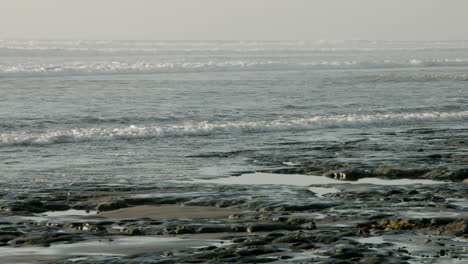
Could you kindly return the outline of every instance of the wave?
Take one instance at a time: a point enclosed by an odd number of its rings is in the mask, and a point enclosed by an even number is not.
[[[413,59],[401,62],[395,61],[318,61],[304,63],[273,61],[275,60],[263,60],[259,61],[251,60],[237,60],[190,62],[153,62],[149,61],[127,62],[114,61],[112,62],[72,62],[68,63],[28,64],[0,65],[0,77],[21,76],[67,76],[96,75],[137,74],[170,73],[213,72],[250,71],[304,70],[343,69],[374,69],[397,68],[420,67],[453,66],[468,66],[468,59],[459,59],[423,60],[419,60]]]
[[[66,130],[51,130],[39,132],[16,132],[0,134],[0,146],[25,145],[46,145],[64,143],[93,142],[100,142],[137,139],[145,140],[161,138],[203,136],[208,136],[218,134],[245,134],[254,133],[307,131],[326,128],[355,128],[391,126],[409,124],[429,122],[462,121],[468,120],[468,111],[460,112],[443,112],[409,113],[378,114],[366,115],[351,115],[317,116],[309,118],[262,121],[240,122],[207,122],[189,123],[177,125],[154,126],[139,126],[133,125],[114,128],[78,128]]]
[[[301,52],[340,51],[403,51],[408,50],[412,51],[425,50],[463,50],[467,48],[467,41],[384,41],[344,40],[288,41],[94,41],[90,40],[86,41],[82,40],[0,40],[0,56],[73,56],[120,55],[124,56],[129,55],[168,54],[180,54],[193,53],[214,52],[227,53],[232,52],[236,53],[255,52],[263,51],[268,52],[292,52],[297,51]]]

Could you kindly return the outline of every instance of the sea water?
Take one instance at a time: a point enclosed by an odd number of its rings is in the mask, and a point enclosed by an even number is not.
[[[237,171],[256,171],[274,167],[293,166],[307,160],[317,160],[354,163],[358,162],[367,166],[396,165],[419,167],[433,166],[419,157],[436,154],[464,155],[467,145],[455,145],[468,137],[468,46],[462,41],[428,42],[350,41],[94,41],[0,40],[0,183],[5,197],[21,191],[42,187],[55,188],[86,182],[104,185],[128,185],[224,176]],[[437,166],[461,167],[466,160],[445,164],[443,159],[436,160]],[[355,147],[339,151],[335,150],[350,144]]]

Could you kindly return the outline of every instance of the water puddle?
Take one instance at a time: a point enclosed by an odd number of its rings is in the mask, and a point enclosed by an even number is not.
[[[457,217],[464,216],[462,215],[468,216],[468,214],[465,214],[461,212],[454,212],[446,211],[440,210],[442,211],[412,211],[400,212],[400,215],[410,218],[429,218],[448,217],[446,218],[453,217]]]
[[[330,193],[337,193],[341,191],[336,188],[332,188],[320,187],[309,187],[308,189],[314,193],[319,197],[323,197],[323,195]]]
[[[71,210],[61,211],[50,211],[39,214],[39,216],[52,217],[60,217],[79,216],[87,216],[94,215],[98,212],[96,211],[91,211],[81,210],[69,209]]]
[[[271,185],[286,185],[305,186],[313,184],[334,184],[347,183],[345,182],[321,176],[304,175],[294,174],[283,174],[263,173],[258,172],[254,173],[243,174],[239,176],[211,179],[197,179],[193,182],[200,183],[207,183],[228,184],[226,185],[235,184],[244,184],[248,185],[252,184]]]
[[[448,199],[448,202],[453,205],[460,207],[465,210],[467,210],[468,208],[468,199]]]
[[[355,182],[349,182],[352,184],[364,184],[385,185],[410,185],[421,184],[425,185],[436,184],[446,184],[446,182],[437,181],[420,179],[404,179],[388,180],[376,178],[362,178]]]
[[[399,248],[404,249],[410,252],[413,259],[408,260],[409,263],[430,263],[447,264],[451,263],[456,264],[466,263],[466,259],[454,258],[447,255],[443,256],[438,255],[439,250],[446,250],[448,245],[452,240],[455,245],[451,244],[452,247],[463,249],[464,247],[463,241],[454,240],[453,238],[440,236],[441,237],[421,236],[393,235],[384,235],[386,236],[363,237],[354,237],[353,240],[363,244],[372,244],[379,245],[388,244],[389,247],[397,249]],[[427,262],[423,262],[422,260],[427,260]],[[435,241],[439,243],[434,243]]]
[[[138,237],[104,238],[97,240],[79,242],[71,244],[53,244],[48,247],[40,247],[36,246],[24,247],[0,247],[0,263],[4,263],[8,262],[17,263],[17,261],[26,263],[35,261],[39,259],[53,259],[76,256],[123,256],[153,251],[164,250],[171,250],[177,248],[189,248],[203,245],[207,246],[212,245],[217,245],[221,242],[219,240],[189,239],[177,237],[169,237],[142,236]]]
[[[36,214],[33,216],[21,216],[17,217],[18,219],[25,220],[29,220],[37,222],[44,222],[57,220],[58,221],[63,221],[64,219],[68,220],[73,219],[78,220],[82,220],[84,216],[96,216],[97,212],[98,211],[91,211],[81,210],[69,209],[71,210],[61,211],[50,211],[42,213]]]
[[[283,174],[263,173],[258,172],[254,173],[243,174],[240,176],[212,179],[197,179],[193,182],[200,183],[205,183],[228,184],[226,185],[235,184],[243,184],[250,185],[254,184],[269,185],[290,185],[301,186],[331,184],[362,184],[385,185],[404,185],[427,184],[445,184],[445,182],[434,181],[430,180],[405,179],[391,180],[387,180],[375,178],[364,178],[357,181],[342,181],[322,176],[305,175],[295,174]],[[322,190],[325,191],[334,192],[334,190]]]
[[[388,243],[384,240],[383,236],[378,236],[374,237],[362,237],[354,239],[355,240],[360,243],[363,244],[379,244]]]

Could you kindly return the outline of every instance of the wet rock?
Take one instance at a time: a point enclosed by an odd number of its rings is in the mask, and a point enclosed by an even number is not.
[[[0,210],[4,211],[19,212],[41,213],[48,211],[47,210],[43,208],[43,203],[39,201],[31,200],[32,201],[17,202],[13,202],[8,204],[8,205],[0,207]]]
[[[257,248],[249,249],[243,249],[238,251],[237,254],[241,256],[254,256],[270,254],[280,252],[282,251],[278,249],[271,247],[255,247]]]
[[[310,243],[304,243],[296,242],[298,243],[293,243],[291,246],[298,249],[307,250],[312,250],[316,248],[316,246],[314,244]]]
[[[135,236],[144,235],[144,231],[139,228],[135,227],[131,227],[129,228],[125,228],[123,231],[127,233],[132,236]]]
[[[228,217],[230,219],[239,219],[244,217],[244,215],[240,214],[233,214]]]
[[[195,231],[193,227],[187,226],[177,226],[174,231],[175,234],[190,234],[195,233]]]
[[[68,205],[64,203],[55,202],[53,203],[46,203],[43,208],[49,211],[65,211],[70,209],[71,207]]]
[[[456,182],[463,182],[467,177],[468,179],[468,169],[457,169],[453,170],[447,169],[434,169],[430,171],[423,175],[423,177],[435,180],[446,180]]]
[[[85,240],[85,239],[82,235],[78,234],[62,233],[56,233],[51,235],[47,238],[46,243],[66,242],[76,242]]]
[[[106,231],[106,229],[101,225],[99,224],[95,224],[87,223],[83,225],[82,225],[81,229],[82,231],[91,232],[99,232]]]
[[[195,233],[216,233],[229,232],[233,231],[231,227],[227,226],[204,226],[195,229]]]
[[[0,236],[4,236],[2,235],[9,236],[15,236],[15,237],[17,236],[24,235],[24,233],[19,231],[16,231],[13,227],[12,230],[4,230],[0,231]]]
[[[381,166],[371,171],[371,173],[377,176],[378,176],[389,179],[397,179],[410,178],[408,179],[420,178],[429,171],[426,169],[419,169],[403,168],[387,166]]]
[[[231,240],[233,243],[241,243],[248,239],[247,237],[236,237]]]
[[[246,230],[246,231],[250,233],[255,232],[267,232],[283,230],[293,231],[294,230],[299,230],[303,229],[301,227],[285,224],[281,224],[277,223],[279,224],[253,224],[248,226]]]
[[[359,263],[368,264],[406,264],[408,263],[405,259],[404,257],[400,257],[394,258],[386,256],[368,256],[366,257],[360,258]]]
[[[11,245],[29,245],[36,244],[45,243],[48,237],[48,234],[46,233],[42,234],[28,234],[21,236],[9,241],[8,244]]]
[[[298,225],[313,224],[313,226],[315,226],[315,222],[311,219],[303,218],[295,216],[292,216],[288,218],[284,221],[284,223],[292,225]]]
[[[362,178],[370,177],[372,176],[368,171],[357,169],[349,169],[351,170],[336,171],[332,170],[325,173],[322,175],[324,176],[335,179],[345,181],[355,181]]]
[[[99,204],[96,208],[97,211],[100,212],[115,210],[128,207],[129,206],[125,203],[120,201],[116,201],[114,202],[107,202]]]
[[[137,205],[152,205],[173,204],[182,204],[182,203],[190,201],[194,197],[188,198],[190,197],[173,196],[170,196],[166,197],[159,197],[137,198],[127,198],[123,199],[123,203],[130,205],[136,206]]]
[[[318,211],[329,208],[334,207],[338,205],[338,203],[330,202],[322,202],[318,203],[314,203],[300,204],[293,205],[295,204],[291,204],[279,206],[264,207],[260,209],[260,211],[265,212],[271,211],[275,212],[288,211],[292,212],[309,211]]]
[[[239,247],[243,247],[258,246],[264,245],[268,244],[268,239],[263,238],[259,237],[253,237],[255,238],[251,238],[247,239],[241,243],[240,242]]]
[[[92,223],[78,222],[75,222],[71,223],[67,223],[63,225],[64,227],[82,231],[89,232],[106,232],[106,228],[103,226],[106,224],[105,222],[101,223]]]
[[[279,237],[273,240],[273,243],[308,243],[312,242],[304,233],[300,232],[291,232],[286,235]]]
[[[442,235],[456,236],[460,236],[467,235],[468,233],[468,220],[462,220],[454,222],[453,222],[446,225],[441,232]]]
[[[271,232],[273,233],[269,233],[264,237],[272,238],[276,238],[285,236],[285,234],[284,233],[276,232]]]
[[[351,260],[353,261],[361,258],[365,256],[363,254],[358,252],[359,251],[347,251],[349,252],[345,252],[332,255],[329,257],[333,258],[347,260]]]
[[[5,243],[16,238],[16,236],[10,235],[0,235],[0,243]]]

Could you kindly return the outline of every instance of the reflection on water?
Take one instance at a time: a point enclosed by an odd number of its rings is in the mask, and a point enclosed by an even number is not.
[[[257,172],[255,173],[244,174],[240,176],[214,179],[200,179],[194,180],[194,182],[201,183],[233,184],[262,184],[260,185],[270,184],[289,185],[304,186],[316,184],[363,184],[386,185],[402,185],[425,184],[444,184],[444,182],[429,180],[409,179],[387,180],[375,178],[364,178],[357,181],[341,181],[322,176],[303,175],[295,174],[284,174],[262,173]],[[333,190],[329,190],[329,192],[334,192]]]

